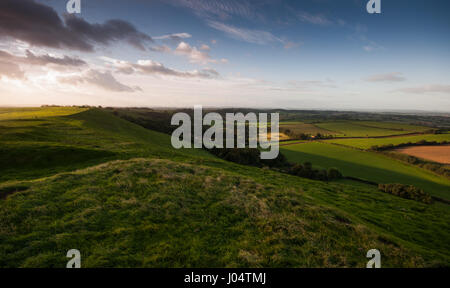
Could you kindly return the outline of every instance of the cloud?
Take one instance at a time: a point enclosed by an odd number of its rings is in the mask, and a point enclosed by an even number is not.
[[[222,23],[215,21],[209,21],[208,24],[211,27],[222,32],[235,39],[240,40],[251,43],[263,45],[272,42],[279,42],[283,43],[283,41],[275,36],[271,33],[266,31],[259,30],[255,30],[240,28]]]
[[[88,83],[109,91],[116,92],[129,92],[142,91],[141,87],[130,87],[121,83],[117,80],[114,77],[109,71],[102,72],[97,70],[92,69],[87,71],[80,76],[75,76],[59,77],[59,82],[67,84],[77,85],[78,84]]]
[[[176,54],[181,55],[187,56],[192,63],[199,63],[203,64],[212,63],[217,63],[217,60],[212,59],[207,51],[201,51],[195,47],[190,46],[189,44],[185,42],[180,42],[175,51]]]
[[[110,20],[102,24],[92,24],[81,18],[71,15],[65,15],[62,20],[53,8],[37,2],[33,0],[2,0],[0,3],[0,37],[9,37],[23,41],[31,45],[55,48],[68,48],[81,51],[93,51],[94,45],[98,44],[107,45],[117,41],[124,41],[139,49],[144,50],[147,42],[153,42],[151,37],[139,31],[131,24],[122,20]]]
[[[449,94],[450,94],[450,85],[432,84],[431,85],[427,85],[414,87],[404,88],[395,90],[396,92],[400,92],[416,94],[440,93]]]
[[[165,40],[174,43],[178,44],[180,42],[184,40],[182,39],[187,39],[192,37],[192,35],[188,33],[172,33],[174,34],[170,34],[161,36],[154,37],[153,39],[158,40]]]
[[[193,10],[196,15],[204,19],[205,18],[215,19],[219,18],[224,20],[233,16],[237,16],[242,17],[248,19],[262,19],[263,17],[261,14],[255,11],[256,9],[255,3],[251,3],[245,0],[189,0],[168,0],[172,5],[185,7]]]
[[[154,46],[147,48],[151,51],[156,52],[166,53],[170,53],[172,50],[171,48],[165,45],[160,45],[156,46]]]
[[[328,78],[324,80],[300,80],[288,81],[288,89],[303,90],[308,90],[318,88],[337,88],[337,86],[333,80]]]
[[[5,77],[13,79],[22,79],[26,78],[24,73],[21,69],[19,65],[10,62],[4,61],[0,59],[0,78],[1,80],[4,76]]]
[[[300,47],[302,45],[301,43],[297,43],[289,41],[290,42],[286,42],[284,45],[284,48],[287,49],[291,49]]]
[[[367,52],[371,52],[376,50],[380,50],[384,49],[384,47],[379,45],[376,43],[372,41],[368,41],[370,42],[368,44],[363,46],[363,49]]]
[[[22,64],[37,65],[44,66],[50,64],[65,66],[73,66],[75,67],[87,65],[87,63],[81,59],[69,57],[70,56],[64,56],[60,58],[51,56],[48,54],[40,55],[36,55],[32,52],[30,50],[26,50],[26,56],[19,56],[11,54],[5,51],[0,51],[0,59],[5,61],[9,61]]]
[[[392,72],[394,73],[380,74],[371,76],[366,78],[365,80],[368,82],[401,82],[406,80],[407,79],[402,76],[402,73],[396,72]]]
[[[199,49],[202,50],[206,51],[210,51],[210,47],[208,45],[204,44],[202,44]]]
[[[305,22],[316,25],[320,25],[324,26],[332,24],[333,22],[321,14],[311,14],[307,12],[303,11],[299,11],[298,13],[297,11],[297,16],[300,21]]]
[[[173,69],[169,68],[158,62],[150,60],[140,60],[136,63],[131,63],[127,61],[123,61],[106,57],[100,57],[105,61],[111,65],[115,68],[117,72],[125,74],[133,74],[135,73],[145,75],[154,75],[171,76],[185,78],[204,78],[208,79],[212,78],[216,78],[220,76],[218,72],[213,69],[206,69],[190,71],[180,71]]]

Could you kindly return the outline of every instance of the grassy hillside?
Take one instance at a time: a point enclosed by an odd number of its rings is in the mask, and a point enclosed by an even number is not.
[[[414,185],[423,189],[430,194],[446,199],[450,199],[450,181],[444,177],[436,175],[421,168],[398,161],[377,153],[361,151],[355,149],[329,144],[315,142],[288,146],[283,146],[281,151],[289,160],[300,163],[308,161],[322,168],[328,168],[335,167],[342,171],[345,176],[351,176],[380,183],[400,183]]]
[[[8,120],[0,120],[0,160],[8,165],[0,165],[0,180],[26,179],[51,175],[58,172],[68,171],[116,159],[127,159],[133,157],[147,156],[151,155],[155,157],[175,157],[180,153],[170,148],[170,139],[166,135],[143,128],[116,117],[110,113],[98,109],[88,110],[74,110],[68,107],[64,114],[64,108],[59,108],[58,112],[66,116],[54,117],[54,109],[45,108],[41,111],[37,111],[35,118],[29,119],[28,109],[23,120],[15,113],[9,113]],[[199,150],[186,150],[180,157],[202,155],[202,157],[212,157],[206,152]]]
[[[427,205],[382,193],[370,186],[318,182],[259,168],[238,165],[220,160],[201,150],[175,150],[171,148],[169,136],[148,130],[96,108],[76,114],[54,117],[44,114],[27,122],[15,117],[0,121],[0,137],[1,157],[16,163],[0,165],[4,172],[0,184],[0,267],[65,267],[67,250],[75,248],[81,250],[83,267],[365,267],[367,250],[375,248],[381,250],[383,267],[397,267],[450,265],[450,234],[448,206],[438,203]]]

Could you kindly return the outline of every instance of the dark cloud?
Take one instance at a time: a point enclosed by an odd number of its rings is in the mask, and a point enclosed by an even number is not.
[[[139,49],[145,50],[146,46],[145,44],[152,41],[151,37],[139,31],[131,24],[122,20],[110,20],[102,24],[92,24],[81,18],[71,15],[65,15],[62,20],[53,8],[37,2],[33,0],[0,0],[0,37],[11,37],[28,43],[32,45],[49,47],[54,48],[68,48],[83,51],[92,51],[95,44],[101,44],[106,45],[116,41],[124,41]]]
[[[83,66],[88,64],[81,59],[69,57],[70,56],[65,56],[61,58],[51,56],[47,54],[41,55],[36,55],[29,50],[26,51],[26,55],[22,57],[23,56],[17,56],[9,53],[5,51],[0,51],[0,60],[23,64],[37,65],[44,66],[50,64],[65,66]]]

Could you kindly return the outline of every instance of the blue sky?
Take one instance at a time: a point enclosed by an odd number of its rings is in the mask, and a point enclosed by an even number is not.
[[[25,79],[10,79],[5,75],[0,81],[10,83],[9,88],[0,88],[4,95],[21,91],[18,99],[0,99],[0,105],[32,105],[50,101],[56,104],[81,104],[127,106],[194,106],[273,107],[295,109],[361,109],[450,111],[450,2],[442,0],[429,1],[381,0],[382,14],[368,14],[366,8],[367,0],[248,1],[186,0],[128,0],[82,0],[82,13],[77,16],[92,25],[114,19],[121,19],[134,26],[136,30],[152,38],[142,50],[124,40],[124,36],[111,36],[107,43],[94,43],[96,39],[89,39],[94,47],[93,51],[81,51],[76,47],[48,45],[22,37],[23,33],[9,33],[0,39],[4,51],[19,58],[27,49],[36,56],[49,55],[56,58],[66,56],[81,59],[87,63],[85,68],[67,69],[63,72],[49,64],[43,71],[34,65],[20,65]],[[53,8],[64,19],[66,1],[44,0],[36,2]]]

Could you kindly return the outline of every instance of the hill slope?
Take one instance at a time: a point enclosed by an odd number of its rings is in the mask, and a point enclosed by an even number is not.
[[[51,165],[39,168],[41,161],[31,158],[33,165],[27,166],[17,163],[0,185],[0,267],[65,267],[67,250],[75,248],[81,250],[83,267],[353,267],[364,267],[367,261],[365,253],[374,248],[381,250],[383,267],[450,265],[449,228],[450,219],[447,206],[439,204],[426,205],[382,193],[370,187],[318,182],[263,169],[238,165],[220,160],[201,150],[175,150],[171,148],[169,136],[145,129],[100,110],[95,109],[68,116],[34,119],[36,125],[14,127],[12,119],[0,122],[4,129],[0,135],[0,149],[28,147],[41,147],[49,156]],[[55,147],[67,147],[107,153],[74,161],[66,161]]]

